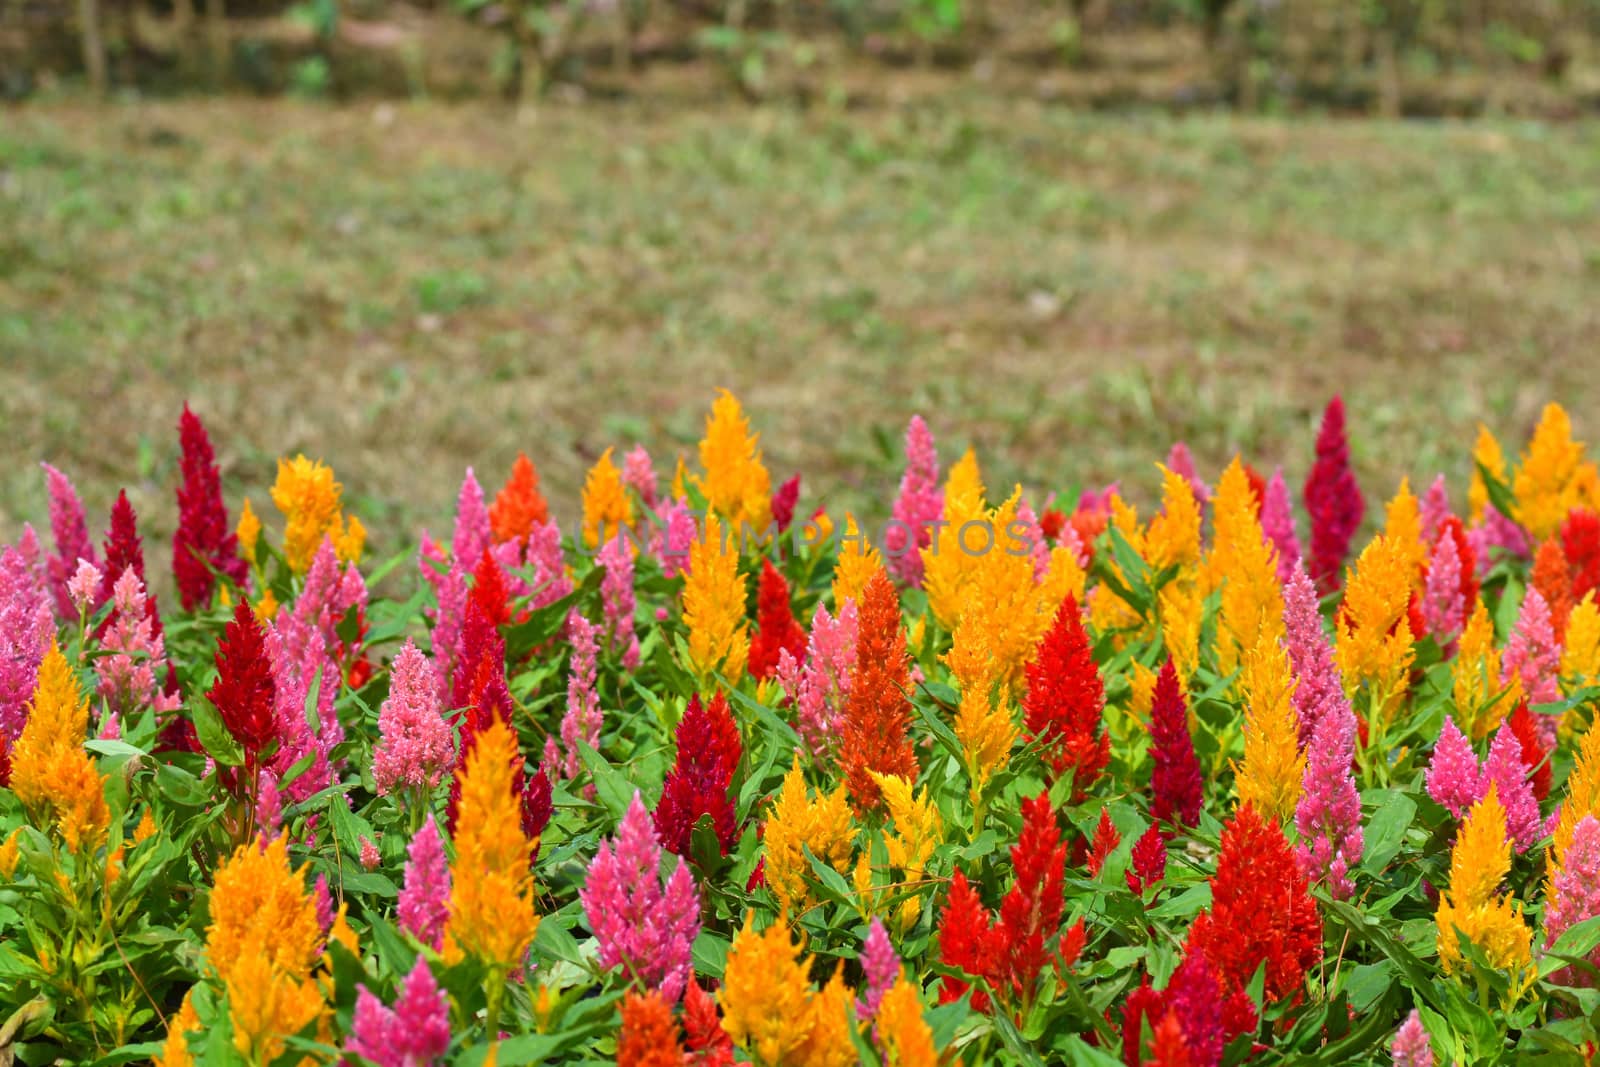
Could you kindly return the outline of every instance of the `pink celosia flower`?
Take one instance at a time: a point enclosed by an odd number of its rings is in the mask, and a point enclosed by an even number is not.
[[[438,829],[431,813],[408,845],[408,860],[404,874],[404,883],[398,900],[398,916],[401,927],[415,936],[420,941],[436,950],[441,949],[451,894],[451,875]]]
[[[425,1067],[434,1063],[448,1051],[450,1042],[449,1001],[437,985],[424,959],[420,955],[405,981],[393,1009],[387,1008],[363,985],[358,985],[358,994],[347,1051],[383,1067]]]
[[[1309,747],[1301,794],[1294,818],[1301,842],[1295,847],[1296,856],[1309,880],[1324,882],[1335,899],[1347,899],[1354,890],[1348,874],[1360,862],[1363,848],[1360,801],[1352,771],[1357,720],[1346,701],[1332,704],[1317,722]]]
[[[1046,538],[1037,516],[1032,507],[1023,499],[1018,505],[1016,516],[1016,522],[1022,529],[1020,541],[1031,549],[1034,566],[1034,577],[1036,582],[1042,582],[1048,572],[1050,560],[1050,545]]]
[[[625,456],[622,474],[623,485],[634,490],[639,496],[645,507],[654,510],[657,502],[657,478],[650,455],[643,445],[637,445]]]
[[[1276,552],[1277,575],[1281,583],[1288,583],[1300,563],[1301,549],[1296,532],[1291,499],[1280,468],[1276,468],[1267,486],[1260,514],[1260,519],[1264,535]]]
[[[1478,762],[1470,744],[1451,717],[1447,715],[1434,748],[1426,776],[1426,788],[1429,796],[1446,809],[1457,819],[1461,819],[1480,796],[1480,774]]]
[[[630,671],[637,669],[640,652],[634,617],[636,606],[634,586],[634,566],[633,551],[626,536],[620,534],[603,545],[597,560],[604,569],[601,590],[607,647],[614,652],[619,652],[623,667]]]
[[[901,962],[880,919],[873,916],[859,958],[865,981],[857,1015],[865,1021],[875,1017],[883,998],[893,986],[901,971]]]
[[[1203,506],[1210,500],[1210,491],[1204,480],[1199,477],[1193,455],[1186,442],[1178,441],[1171,446],[1164,466],[1187,481],[1197,501]]]
[[[359,860],[363,868],[369,871],[377,870],[381,863],[381,854],[375,842],[362,835],[359,842]]]
[[[1486,794],[1491,782],[1497,787],[1497,793],[1505,809],[1507,832],[1514,841],[1518,852],[1524,851],[1543,837],[1542,819],[1529,775],[1529,769],[1523,758],[1521,743],[1509,725],[1503,725],[1496,733],[1481,773],[1477,793],[1479,799]]]
[[[331,928],[335,918],[335,910],[329,889],[326,874],[319,874],[314,884],[312,893],[316,916],[319,928],[325,935]]]
[[[360,635],[347,643],[340,637],[339,628],[342,622],[353,613],[357,620],[363,619],[368,601],[368,591],[355,563],[341,564],[331,540],[325,537],[314,556],[303,586],[290,611],[281,614],[276,621],[291,646],[291,655],[303,660],[311,654],[300,645],[317,644],[324,654],[339,664],[341,675],[362,656]],[[295,625],[288,625],[291,617]]]
[[[1417,1010],[1413,1009],[1396,1033],[1390,1049],[1394,1067],[1433,1067],[1434,1059],[1428,1035],[1422,1024]]]
[[[1512,678],[1520,678],[1524,695],[1531,706],[1560,700],[1559,671],[1562,649],[1555,635],[1548,603],[1536,588],[1530,587],[1525,594],[1514,630],[1507,642],[1503,656],[1501,686],[1509,685]],[[1540,714],[1538,720],[1540,741],[1547,750],[1555,748],[1557,716]]]
[[[102,723],[97,737],[102,740],[119,740],[121,736],[120,721],[119,713],[115,710],[109,710]]]
[[[544,762],[550,773],[559,773],[568,779],[576,778],[582,769],[580,742],[599,750],[603,716],[597,691],[597,660],[599,627],[575,611],[568,617],[567,632],[572,651],[569,667],[567,707],[561,723],[559,745],[554,735],[547,735]],[[585,794],[592,797],[593,784],[585,787]]]
[[[49,647],[54,631],[54,620],[46,593],[21,546],[12,545],[0,552],[0,738],[11,742],[20,736],[28,714],[27,708],[37,684],[38,669]]]
[[[675,1002],[681,994],[692,970],[691,946],[700,929],[700,903],[694,880],[685,861],[678,861],[672,875],[663,882],[659,873],[663,853],[651,817],[636,793],[619,827],[615,840],[601,842],[580,895],[588,922],[598,941],[600,966],[607,968],[625,965],[629,974],[648,988],[658,990],[666,1001]]]
[[[1439,474],[1430,485],[1420,504],[1421,536],[1426,540],[1431,540],[1436,537],[1441,523],[1453,513],[1450,506],[1446,481],[1443,474]]]
[[[276,776],[267,769],[263,768],[258,771],[256,797],[255,816],[258,829],[262,836],[269,840],[278,836],[282,829],[282,803]]]
[[[178,700],[161,692],[158,681],[166,676],[166,661],[163,637],[155,631],[151,617],[147,614],[144,584],[130,567],[124,570],[114,585],[113,600],[115,607],[101,641],[104,654],[95,660],[99,694],[107,698],[107,706],[112,712],[126,714],[148,706],[164,712],[175,710]]]
[[[522,566],[533,570],[533,579],[527,593],[529,610],[538,610],[570,594],[575,587],[567,570],[561,544],[561,529],[553,518],[532,530],[524,547]]]
[[[1547,946],[1553,945],[1562,934],[1574,925],[1600,914],[1600,823],[1595,817],[1586,815],[1577,824],[1563,862],[1554,872],[1548,897],[1545,918]],[[1570,968],[1564,968],[1553,976],[1558,985],[1592,984],[1592,979]],[[1591,963],[1600,965],[1600,949],[1596,949],[1588,956]]]
[[[660,524],[651,532],[651,552],[660,562],[664,576],[670,579],[689,571],[690,548],[698,538],[697,526],[693,514],[685,502],[677,500],[667,500],[658,510]]]
[[[1335,659],[1333,649],[1324,631],[1315,588],[1304,567],[1297,564],[1284,588],[1284,605],[1285,643],[1297,683],[1293,695],[1299,723],[1299,742],[1303,746],[1309,742],[1320,719],[1336,709],[1350,710]]]
[[[857,630],[857,607],[854,600],[847,600],[836,617],[830,616],[824,606],[818,605],[814,616],[804,665],[798,664],[787,650],[780,651],[776,674],[782,687],[795,708],[796,727],[802,742],[815,761],[826,763],[834,754],[842,724],[855,659]]]
[[[46,475],[52,535],[56,551],[47,561],[48,580],[58,616],[65,620],[74,618],[77,614],[67,587],[80,559],[95,563],[98,559],[88,532],[82,503],[70,479],[59,470],[47,463],[41,463]]]
[[[1481,569],[1486,569],[1492,564],[1491,550],[1498,549],[1503,554],[1516,558],[1527,558],[1530,552],[1528,537],[1521,527],[1498,511],[1493,504],[1486,506],[1482,521],[1468,531],[1467,538]]]
[[[424,531],[421,537],[418,556],[419,571],[435,592],[435,607],[423,609],[433,620],[431,647],[436,664],[440,700],[445,699],[451,690],[460,654],[460,642],[469,590],[466,581],[467,572],[458,561],[448,559],[440,546]]]
[[[88,560],[80,559],[72,577],[68,582],[68,594],[73,605],[82,616],[86,617],[94,610],[103,578],[101,570]]]
[[[923,567],[920,551],[931,543],[933,524],[943,516],[943,490],[939,483],[938,459],[933,438],[921,416],[912,416],[905,434],[907,465],[900,482],[899,493],[892,507],[893,522],[888,525],[884,539],[888,565],[895,577],[911,586],[921,586]]]
[[[282,612],[268,628],[266,646],[272,665],[275,690],[273,713],[278,746],[270,765],[290,799],[299,803],[332,783],[335,769],[330,762],[331,751],[345,736],[335,710],[335,697],[341,680],[337,664],[326,655],[320,636],[290,613]],[[312,762],[292,780],[282,784],[291,768],[309,755]],[[316,729],[308,723],[306,709],[315,685]]]
[[[491,525],[482,489],[472,470],[468,467],[459,492],[451,553],[452,559],[469,571],[476,567],[484,551],[492,542]]]
[[[1461,582],[1461,561],[1454,536],[1438,537],[1432,551],[1421,604],[1422,615],[1429,632],[1443,649],[1450,647],[1461,632],[1465,623],[1467,608]]]
[[[380,740],[374,751],[373,772],[379,795],[402,790],[431,790],[455,763],[453,733],[440,708],[438,674],[427,657],[409,639],[392,663],[389,693],[379,712]]]

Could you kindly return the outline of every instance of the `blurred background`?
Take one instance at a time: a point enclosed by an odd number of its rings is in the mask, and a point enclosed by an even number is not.
[[[912,412],[926,416],[947,463],[975,444],[990,485],[1068,492],[1120,478],[1132,499],[1154,499],[1157,460],[1184,438],[1212,480],[1235,451],[1299,484],[1310,464],[1316,417],[1334,391],[1347,399],[1357,472],[1376,501],[1408,475],[1418,492],[1441,470],[1462,493],[1480,420],[1517,450],[1547,399],[1566,403],[1580,438],[1600,436],[1600,125],[1600,0],[438,0],[0,0],[0,540],[46,517],[40,458],[77,479],[97,529],[118,488],[128,488],[153,553],[170,537],[180,405],[191,401],[217,441],[231,506],[248,493],[262,509],[277,457],[303,451],[333,465],[381,554],[401,550],[423,525],[442,531],[467,465],[492,492],[526,450],[560,518],[573,518],[584,473],[606,446],[649,445],[662,471],[692,447],[717,386],[744,402],[776,480],[803,473],[803,506],[884,515],[900,470],[899,435]]]

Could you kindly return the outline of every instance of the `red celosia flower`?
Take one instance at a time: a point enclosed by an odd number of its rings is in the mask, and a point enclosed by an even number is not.
[[[110,600],[116,580],[130,567],[148,590],[141,539],[137,527],[137,517],[125,491],[121,490],[111,512],[109,528],[103,546],[105,561],[98,598],[101,603]]]
[[[770,509],[773,520],[780,533],[786,531],[792,523],[797,505],[800,491],[800,475],[796,474],[780,485],[770,498]]]
[[[688,859],[694,826],[701,816],[709,815],[724,855],[736,840],[735,810],[729,793],[742,753],[742,741],[723,694],[719,693],[706,705],[696,696],[692,697],[676,732],[677,751],[674,767],[668,774],[653,818],[664,848]]]
[[[1268,483],[1266,478],[1249,463],[1243,463],[1243,471],[1252,492],[1254,512],[1258,521],[1264,504]]]
[[[1101,730],[1104,690],[1075,598],[1068,596],[1061,606],[1052,627],[1041,642],[1034,659],[1026,668],[1028,691],[1023,703],[1025,724],[1031,739],[1042,741],[1042,754],[1050,779],[1073,774],[1074,798],[1081,800],[1088,787],[1103,770],[1109,760],[1109,742]]]
[[[486,548],[474,569],[474,581],[469,597],[469,602],[475,602],[482,610],[486,619],[498,628],[510,622],[512,614],[508,590],[504,575],[498,563]]]
[[[519,452],[508,479],[497,495],[488,512],[495,543],[525,539],[535,526],[548,521],[548,510],[546,501],[539,490],[539,476],[534,466],[524,453]]]
[[[1023,827],[1017,843],[1010,849],[1015,883],[1002,900],[998,930],[1005,953],[1003,976],[1021,1003],[1027,1003],[1046,958],[1046,948],[1060,926],[1064,904],[1064,880],[1066,850],[1047,790],[1022,802]]]
[[[212,445],[202,421],[185,405],[179,421],[182,481],[177,490],[179,518],[173,541],[173,571],[182,607],[189,612],[210,605],[217,573],[223,575],[238,586],[245,582],[247,562],[238,555],[237,539],[230,524],[223,498]]]
[[[489,674],[479,679],[480,671],[504,673],[505,657],[504,638],[480,601],[469,596],[464,612],[460,643],[461,652],[453,672],[451,682],[451,708],[463,709],[473,704],[473,691],[482,689]]]
[[[1364,517],[1365,504],[1351,468],[1342,399],[1336,394],[1325,409],[1316,444],[1316,459],[1304,486],[1303,499],[1310,518],[1311,530],[1308,570],[1319,591],[1325,594],[1337,588],[1341,580],[1341,571],[1351,539]]]
[[[1569,562],[1559,539],[1553,536],[1540,544],[1535,554],[1528,584],[1542,594],[1549,608],[1552,627],[1558,644],[1564,643],[1566,624],[1574,604]]]
[[[1060,538],[1067,521],[1063,512],[1058,509],[1046,509],[1039,517],[1039,527],[1042,536],[1052,544],[1058,542]]]
[[[670,1007],[657,991],[651,990],[642,994],[631,991],[625,996],[621,1009],[621,1026],[618,1038],[616,1060],[618,1067],[684,1067],[685,1053],[679,1041],[678,1029]]]
[[[10,743],[4,734],[0,734],[0,787],[9,787],[11,776],[11,748]]]
[[[1522,762],[1531,769],[1530,776],[1534,793],[1538,800],[1543,801],[1548,797],[1552,782],[1552,771],[1549,752],[1541,738],[1536,716],[1532,713],[1526,700],[1520,702],[1509,718],[1508,724],[1520,745]]]
[[[1570,594],[1574,602],[1580,602],[1587,593],[1600,590],[1600,515],[1586,509],[1574,509],[1563,523],[1560,533],[1563,550],[1570,566],[1571,580]]]
[[[1164,878],[1167,860],[1165,840],[1157,824],[1152,823],[1135,843],[1131,851],[1131,865],[1125,876],[1129,889],[1137,895]]]
[[[859,606],[856,658],[845,712],[841,741],[842,761],[851,798],[858,811],[874,807],[880,802],[880,791],[870,772],[916,779],[919,767],[908,735],[910,674],[898,597],[888,577],[880,569],[867,583]]]
[[[689,1062],[698,1067],[730,1067],[734,1062],[732,1041],[721,1026],[715,998],[691,979],[686,988],[684,998],[684,1025]]]
[[[1148,978],[1129,996],[1123,1011],[1123,1060],[1131,1067],[1150,1062],[1144,1059],[1140,1041],[1141,1023],[1147,1020],[1152,1028],[1154,1063],[1166,1062],[1159,1058],[1159,1030],[1176,1028],[1191,1063],[1199,1067],[1214,1067],[1220,1061],[1225,1042],[1244,1030],[1230,1030],[1228,1024],[1229,1007],[1224,1004],[1221,987],[1214,972],[1201,955],[1190,952],[1178,967],[1165,990],[1158,992],[1150,986]],[[1243,1007],[1253,1014],[1248,995],[1244,995]]]
[[[1195,1063],[1175,1012],[1169,1012],[1152,1031],[1152,1057],[1145,1061],[1143,1067],[1195,1067]]]
[[[1084,921],[1081,917],[1063,932],[1059,945],[1060,965],[1064,968],[1071,968],[1080,957],[1086,944],[1086,931]]]
[[[1151,716],[1152,788],[1152,816],[1156,822],[1191,827],[1197,824],[1203,801],[1203,780],[1189,729],[1185,697],[1170,656],[1158,676],[1153,695]]]
[[[242,601],[236,606],[233,619],[228,623],[215,655],[218,677],[207,695],[232,736],[239,742],[246,755],[247,783],[253,787],[256,767],[263,752],[276,738],[273,710],[276,691],[271,662],[265,647],[265,632],[249,605]]]
[[[1110,818],[1108,809],[1102,807],[1086,862],[1091,875],[1098,876],[1107,858],[1120,842],[1120,836]]]
[[[974,977],[987,979],[998,973],[1001,945],[989,913],[961,870],[957,869],[952,877],[945,911],[938,925],[941,962]],[[947,974],[942,980],[940,1002],[947,1003],[957,1000],[970,988],[968,982]],[[973,1009],[986,1012],[990,1005],[989,997],[982,990],[975,990],[972,997]]]
[[[1211,880],[1212,906],[1198,915],[1190,928],[1188,946],[1204,955],[1229,995],[1246,987],[1261,964],[1266,963],[1264,997],[1270,1003],[1299,996],[1306,970],[1322,958],[1321,924],[1315,903],[1306,891],[1306,879],[1275,820],[1263,821],[1247,803],[1224,828],[1217,870]]]
[[[806,632],[795,618],[790,602],[788,586],[782,575],[769,560],[764,559],[758,592],[758,608],[757,631],[750,641],[748,664],[751,675],[759,680],[774,676],[781,651],[788,650],[798,663],[804,660],[808,640]]]

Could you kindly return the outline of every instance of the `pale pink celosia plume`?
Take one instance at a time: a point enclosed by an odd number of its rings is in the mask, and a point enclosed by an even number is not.
[[[1280,582],[1287,583],[1292,577],[1300,562],[1301,550],[1296,531],[1291,498],[1280,468],[1276,468],[1267,486],[1260,516],[1263,533],[1268,543],[1275,549],[1277,572]]]
[[[167,665],[163,637],[157,633],[146,611],[146,592],[133,567],[124,570],[113,586],[114,611],[101,638],[102,655],[94,660],[99,690],[112,713],[124,715],[148,707],[163,712],[175,710],[179,700],[160,691],[160,682],[165,679]]]
[[[0,738],[14,742],[23,730],[28,714],[27,707],[36,687],[39,666],[49,649],[54,630],[54,619],[47,594],[22,547],[12,545],[0,552]]]
[[[285,625],[286,619],[281,612],[278,623],[284,630],[291,654],[298,659],[304,659],[312,654],[300,644],[318,645],[325,655],[347,668],[362,654],[358,637],[347,645],[339,635],[339,626],[353,611],[358,617],[364,613],[368,602],[368,591],[355,563],[341,564],[331,540],[325,537],[314,556],[303,586],[287,616],[293,619],[294,625]]]
[[[459,492],[451,552],[452,559],[469,571],[476,567],[484,551],[492,542],[491,525],[482,489],[470,466],[466,472]]]
[[[1436,537],[1440,526],[1446,518],[1452,515],[1445,478],[1443,474],[1439,474],[1430,485],[1420,504],[1421,535],[1426,541]]]
[[[358,993],[347,1051],[383,1067],[428,1067],[446,1054],[450,1044],[449,1000],[439,988],[424,959],[420,955],[403,984],[394,1008],[388,1008],[363,985],[358,985]]]
[[[780,651],[776,674],[781,686],[794,706],[797,732],[814,762],[827,763],[833,758],[849,692],[857,638],[857,607],[854,600],[847,600],[835,616],[830,616],[824,606],[819,605],[813,618],[804,665],[798,664],[787,650]]]
[[[1462,563],[1454,537],[1446,535],[1437,539],[1430,556],[1421,605],[1422,616],[1428,632],[1443,649],[1450,651],[1465,624],[1468,608],[1461,586]]]
[[[453,731],[443,715],[439,697],[440,683],[433,665],[409,638],[393,662],[389,693],[379,712],[380,739],[373,754],[373,775],[380,795],[407,790],[418,799],[425,790],[431,790],[455,764]]]
[[[561,530],[554,518],[538,525],[531,531],[524,547],[522,566],[533,570],[533,579],[528,593],[530,610],[537,610],[565,597],[573,591],[574,585],[567,571],[561,544]]]
[[[1394,1067],[1433,1067],[1434,1059],[1428,1035],[1422,1024],[1417,1010],[1413,1009],[1396,1033],[1391,1046],[1391,1054]]]
[[[381,854],[376,843],[365,836],[361,836],[359,840],[359,861],[364,869],[371,871],[375,870],[381,865]]]
[[[642,445],[637,445],[625,456],[622,474],[623,483],[638,494],[646,508],[655,510],[657,502],[657,478],[650,455]]]
[[[1183,441],[1177,441],[1170,447],[1165,464],[1169,470],[1183,478],[1189,485],[1197,501],[1203,506],[1209,502],[1210,497],[1209,488],[1205,482],[1198,474],[1196,464],[1189,446]]]
[[[1447,715],[1434,748],[1426,775],[1426,788],[1430,797],[1446,809],[1457,819],[1461,819],[1480,796],[1480,772],[1477,758],[1464,734],[1458,728],[1451,717]]]
[[[875,1018],[883,998],[893,986],[901,971],[901,962],[880,919],[873,916],[859,957],[865,981],[857,1015],[865,1021]]]
[[[599,626],[590,622],[574,610],[567,621],[567,634],[572,650],[569,667],[567,707],[561,723],[559,745],[554,735],[547,736],[544,760],[547,770],[569,779],[576,778],[582,769],[580,741],[594,749],[599,749],[603,717],[597,690],[597,663]],[[592,796],[593,784],[585,787],[585,795]]]
[[[1018,506],[1016,516],[1016,524],[1022,528],[1021,537],[1011,541],[1011,546],[1019,551],[1024,545],[1031,551],[1034,567],[1034,578],[1036,582],[1042,582],[1048,572],[1050,560],[1050,547],[1036,514],[1026,500],[1020,500]],[[1013,532],[1007,532],[999,535],[1010,539]]]
[[[1285,647],[1289,655],[1297,683],[1293,695],[1299,725],[1298,734],[1301,747],[1309,743],[1321,718],[1337,709],[1349,710],[1349,702],[1344,692],[1333,649],[1324,631],[1315,587],[1303,566],[1297,562],[1284,588]]]
[[[660,562],[664,576],[670,579],[688,572],[691,547],[698,538],[697,525],[692,512],[684,501],[666,500],[658,510],[659,524],[651,530],[651,552]]]
[[[671,876],[663,882],[659,872],[663,853],[651,817],[636,792],[613,841],[601,841],[580,894],[588,923],[598,941],[600,966],[610,968],[625,964],[629,974],[670,1002],[675,1002],[683,991],[692,970],[691,946],[700,929],[700,902],[694,880],[686,863],[679,859]]]
[[[41,463],[46,478],[49,501],[49,512],[55,553],[47,559],[47,575],[57,614],[64,620],[75,618],[77,613],[68,590],[68,582],[75,572],[80,559],[95,563],[98,559],[87,528],[83,506],[75,488],[67,476],[48,463]]]
[[[1545,915],[1546,946],[1553,945],[1562,934],[1573,926],[1600,914],[1600,820],[1587,814],[1578,822],[1561,866],[1556,869],[1551,880]],[[1552,977],[1560,985],[1594,984],[1583,972],[1564,967]],[[1589,954],[1590,963],[1600,966],[1600,948]]]
[[[85,618],[94,611],[99,589],[103,581],[103,576],[99,568],[87,560],[80,559],[76,569],[68,583],[68,594],[75,609]]]
[[[603,546],[597,560],[604,570],[601,590],[607,647],[619,656],[625,670],[634,671],[638,666],[640,651],[639,641],[635,628],[634,558],[631,544],[625,535],[619,534]]]
[[[451,875],[437,826],[431,813],[408,845],[408,859],[398,903],[398,916],[401,927],[435,950],[442,948],[444,928],[448,917],[451,894]]]
[[[440,700],[445,699],[451,690],[455,670],[460,654],[460,643],[469,589],[466,580],[467,571],[462,568],[459,562],[448,558],[442,548],[424,531],[421,537],[418,556],[418,570],[434,591],[436,605],[423,611],[433,619],[431,646],[437,669]]]
[[[1514,841],[1518,852],[1524,851],[1543,837],[1542,818],[1529,776],[1529,769],[1523,759],[1521,744],[1509,725],[1502,725],[1496,734],[1481,773],[1477,792],[1479,798],[1485,795],[1491,782],[1496,786],[1497,794],[1505,808],[1507,832]]]
[[[1354,890],[1349,874],[1360,862],[1363,848],[1360,801],[1352,771],[1357,721],[1347,702],[1331,705],[1318,721],[1309,747],[1302,792],[1296,808],[1295,821],[1301,842],[1295,846],[1296,856],[1309,879],[1325,883],[1334,899],[1347,899]]]
[[[884,539],[888,566],[895,577],[909,585],[921,587],[923,567],[920,551],[931,543],[933,524],[941,518],[943,511],[943,490],[939,483],[938,461],[934,440],[921,416],[912,416],[905,434],[907,465],[900,482],[899,493],[892,507],[893,522],[888,524]]]
[[[1531,705],[1560,701],[1559,672],[1562,649],[1555,636],[1549,606],[1543,595],[1535,588],[1530,587],[1525,594],[1514,630],[1507,642],[1503,655],[1501,685],[1509,685],[1513,677],[1521,680],[1523,694]],[[1540,741],[1547,751],[1555,748],[1557,715],[1537,715]]]

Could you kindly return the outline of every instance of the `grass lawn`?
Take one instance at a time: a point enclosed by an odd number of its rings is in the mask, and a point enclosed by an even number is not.
[[[99,515],[125,482],[153,543],[171,532],[177,411],[187,397],[206,418],[221,449],[232,508],[246,486],[262,506],[276,456],[302,450],[334,465],[381,552],[396,550],[419,524],[442,530],[467,463],[493,491],[521,448],[539,465],[558,515],[573,516],[584,471],[607,445],[646,442],[669,475],[674,453],[691,447],[715,386],[734,389],[759,429],[776,480],[803,470],[807,500],[883,513],[898,472],[898,433],[911,412],[925,413],[947,459],[974,443],[990,481],[1059,489],[1118,477],[1147,500],[1169,443],[1186,437],[1209,477],[1237,450],[1303,478],[1318,410],[1335,389],[1347,397],[1358,469],[1374,492],[1445,470],[1460,487],[1477,419],[1518,446],[1548,398],[1566,402],[1579,435],[1600,440],[1600,126],[1460,125],[1089,116],[986,96],[954,96],[897,109],[842,113],[752,109],[665,110],[644,104],[553,105],[520,120],[490,106],[322,106],[248,100],[22,108],[0,121],[0,539],[45,516],[39,457],[70,471]]]

